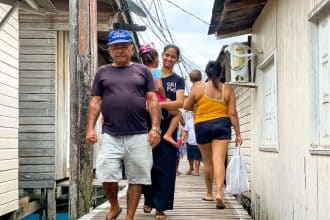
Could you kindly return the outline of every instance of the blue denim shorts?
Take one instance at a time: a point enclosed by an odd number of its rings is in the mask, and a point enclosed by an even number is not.
[[[220,118],[202,122],[195,124],[195,126],[196,140],[198,144],[204,144],[209,143],[213,140],[215,139],[220,140],[231,140],[231,122],[229,118],[227,117],[223,117],[225,118]]]

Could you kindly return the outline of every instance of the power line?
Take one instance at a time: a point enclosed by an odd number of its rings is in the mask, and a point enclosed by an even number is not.
[[[208,25],[210,25],[209,23],[205,21],[201,18],[189,12],[176,4],[169,0],[165,0],[168,2],[184,12],[195,18]]]

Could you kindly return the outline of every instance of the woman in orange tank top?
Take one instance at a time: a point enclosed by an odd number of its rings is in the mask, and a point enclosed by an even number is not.
[[[202,155],[204,166],[204,177],[207,190],[206,195],[201,199],[208,201],[213,201],[212,184],[215,176],[216,182],[216,207],[220,209],[225,208],[223,197],[223,187],[225,172],[225,162],[228,144],[231,139],[231,125],[234,128],[236,136],[235,141],[237,145],[242,145],[242,140],[240,133],[239,122],[236,109],[236,97],[231,86],[220,82],[221,68],[218,62],[214,61],[210,61],[206,67],[206,71],[208,78],[207,82],[194,85],[189,95],[184,104],[184,109],[190,111],[196,107],[195,120],[195,130],[197,143]]]

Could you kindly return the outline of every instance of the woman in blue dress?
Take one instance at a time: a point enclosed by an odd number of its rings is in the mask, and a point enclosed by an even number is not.
[[[152,185],[144,187],[143,191],[145,199],[144,207],[143,208],[145,213],[150,213],[154,207],[156,210],[155,219],[167,219],[164,211],[173,209],[175,187],[176,173],[177,151],[178,149],[169,142],[164,140],[163,136],[167,130],[171,121],[171,116],[165,118],[161,121],[162,139],[158,146],[153,149],[153,167],[151,173]],[[161,69],[162,77],[161,79],[165,90],[166,98],[170,100],[160,103],[160,106],[163,110],[163,115],[165,115],[166,110],[177,110],[183,106],[184,98],[184,92],[185,86],[183,78],[174,73],[173,69],[175,65],[179,60],[180,54],[180,49],[175,45],[166,45],[162,54],[163,65]],[[173,137],[176,141],[176,132],[174,132]]]

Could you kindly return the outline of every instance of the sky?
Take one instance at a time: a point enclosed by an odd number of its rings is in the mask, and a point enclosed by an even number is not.
[[[142,1],[150,8],[149,12],[156,17],[154,6],[152,2],[161,3],[168,28],[180,49],[183,56],[196,65],[188,68],[198,68],[203,72],[208,61],[216,59],[223,45],[239,41],[239,42],[244,40],[248,37],[242,37],[230,38],[222,40],[216,39],[215,34],[209,35],[208,34],[209,25],[211,19],[214,0],[170,0],[170,1],[206,22],[209,23],[206,24],[194,17],[186,13],[166,0],[133,0],[140,6]],[[153,43],[158,51],[162,52],[164,45],[152,32],[148,23],[147,25],[147,30],[138,34],[139,38],[141,44],[146,43]],[[134,22],[141,25],[146,24],[145,22],[133,15]]]

